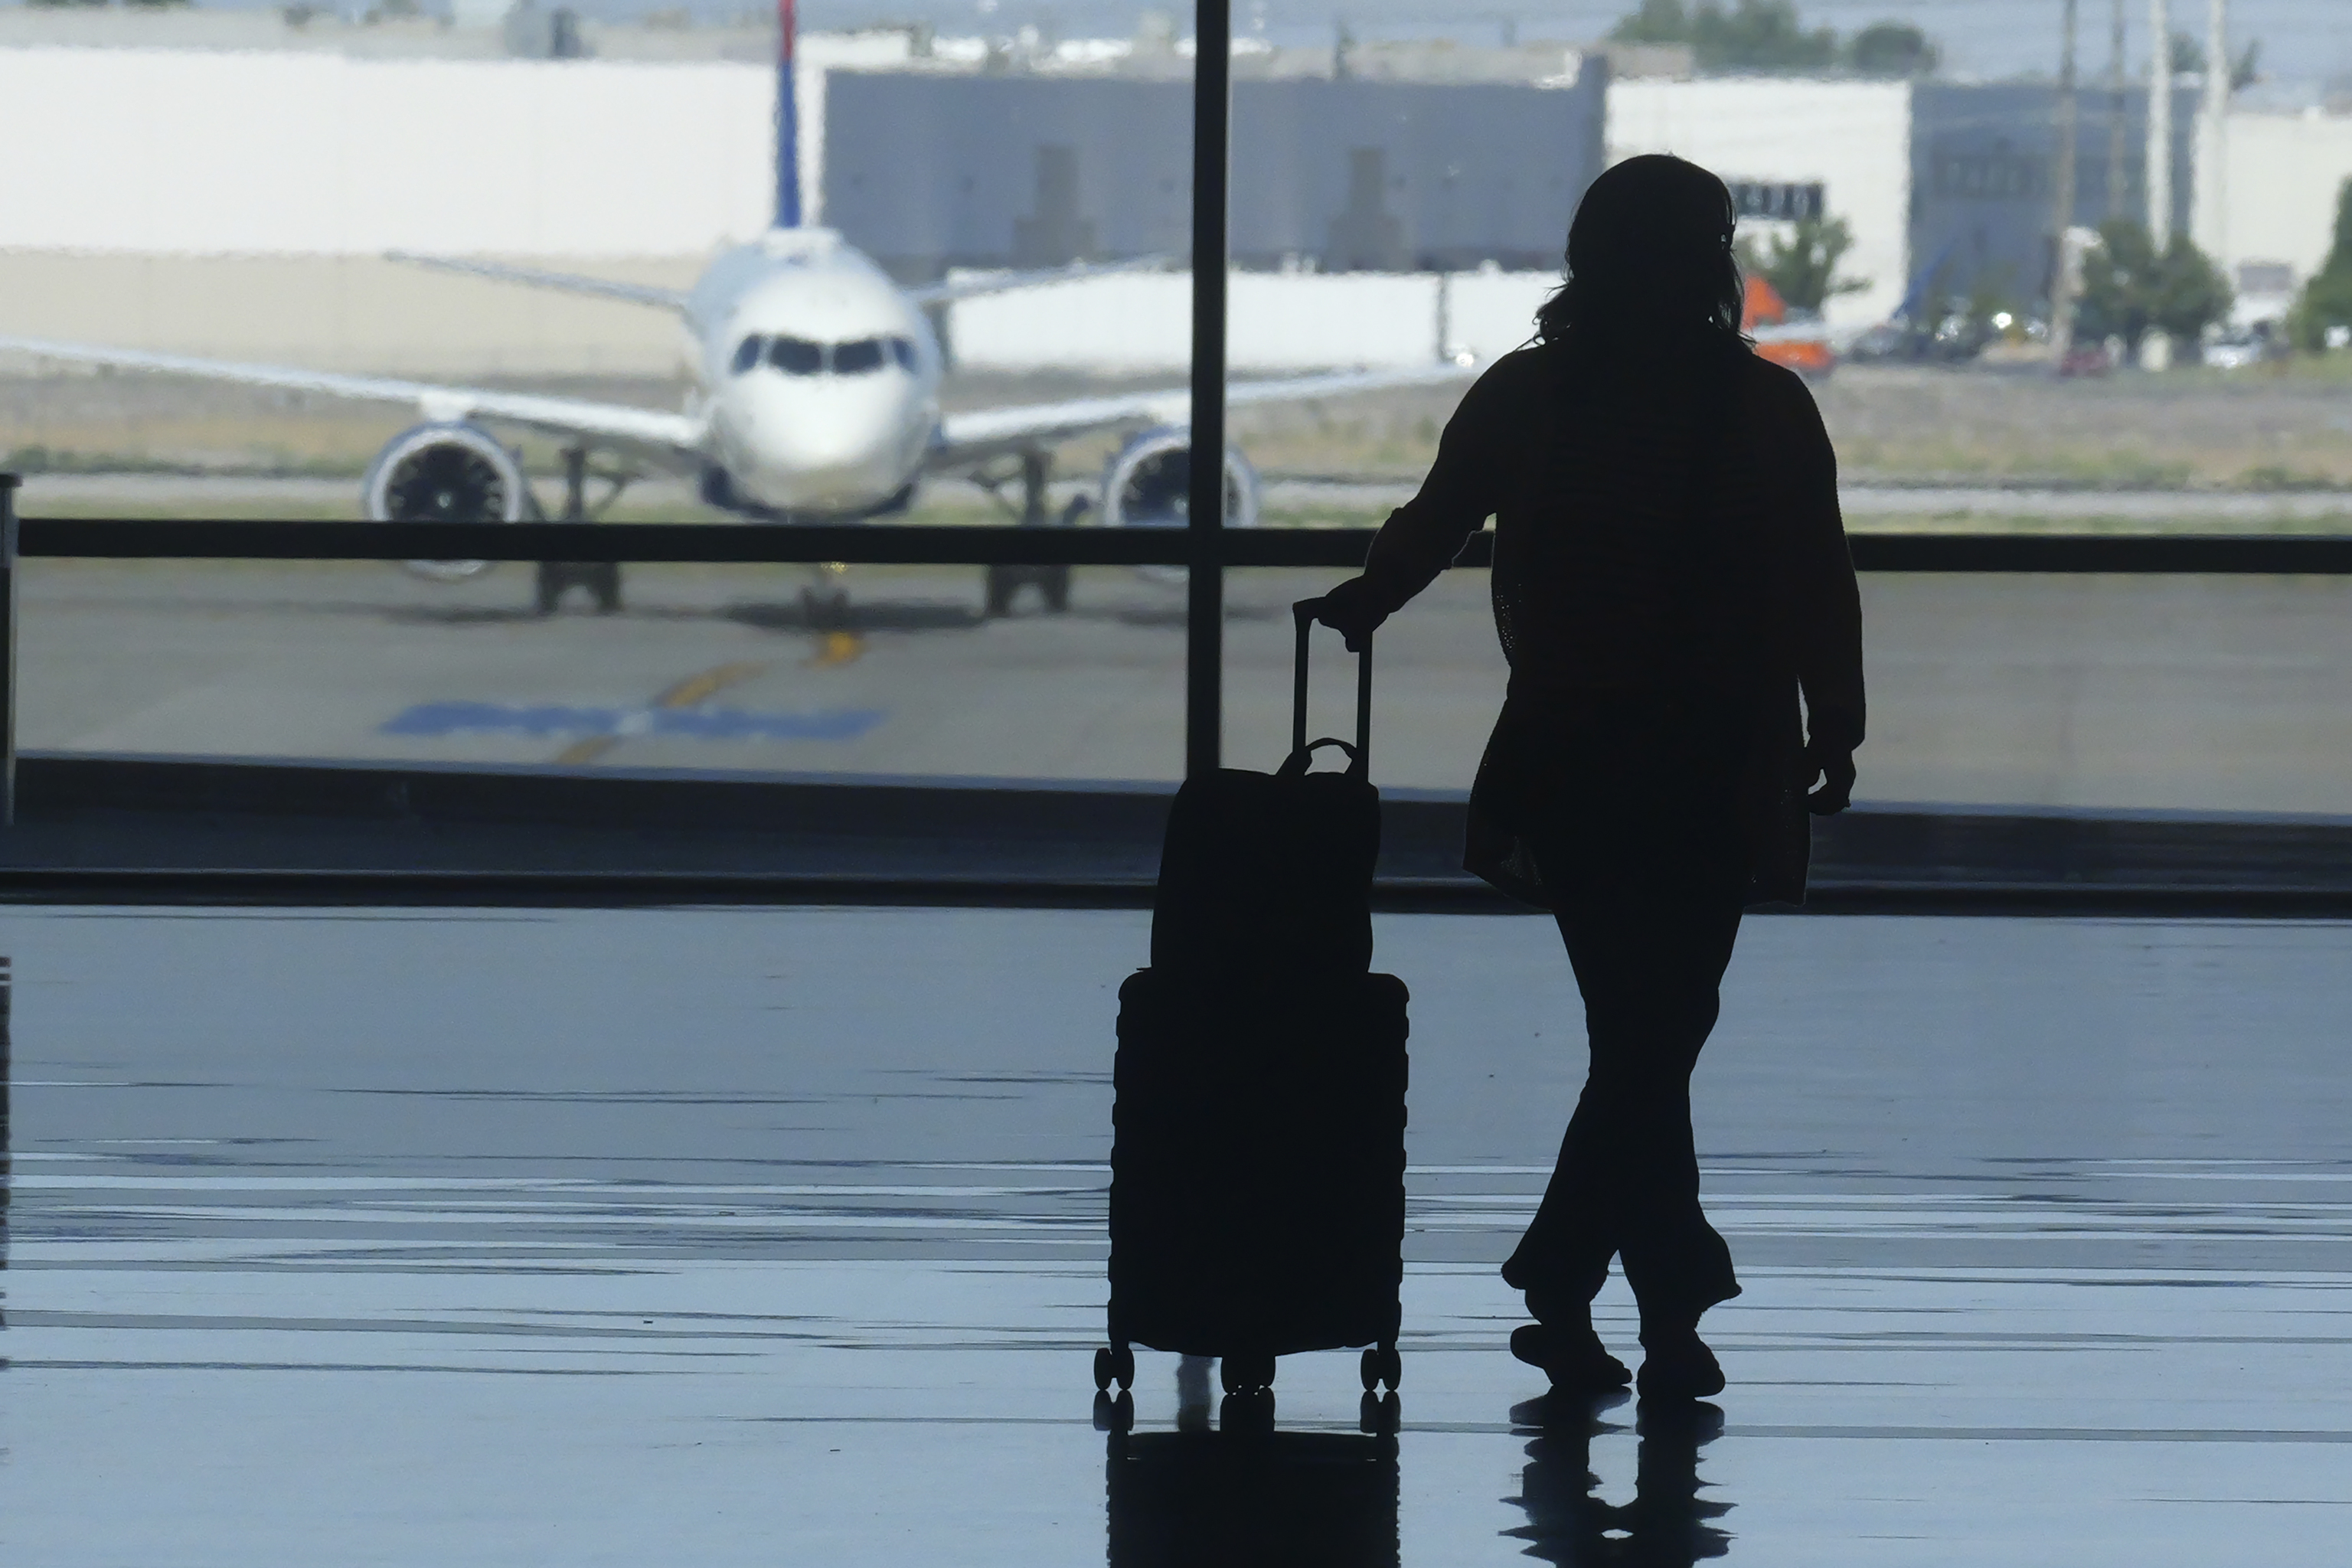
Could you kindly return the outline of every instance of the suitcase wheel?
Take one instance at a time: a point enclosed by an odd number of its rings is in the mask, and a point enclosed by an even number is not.
[[[1376,1392],[1383,1383],[1391,1392],[1396,1390],[1401,1384],[1401,1356],[1395,1346],[1391,1344],[1366,1348],[1362,1354],[1359,1369],[1363,1389],[1368,1394]]]
[[[1219,1423],[1222,1432],[1237,1435],[1270,1434],[1275,1428],[1276,1397],[1271,1388],[1261,1388],[1251,1392],[1227,1395],[1221,1403]]]
[[[1098,1392],[1107,1391],[1112,1382],[1116,1381],[1123,1392],[1131,1388],[1135,1376],[1135,1363],[1131,1348],[1123,1346],[1115,1350],[1108,1346],[1097,1348],[1093,1366],[1095,1386]]]
[[[1270,1354],[1244,1352],[1228,1355],[1221,1361],[1221,1379],[1224,1391],[1229,1394],[1240,1394],[1271,1388],[1276,1374],[1276,1358]]]

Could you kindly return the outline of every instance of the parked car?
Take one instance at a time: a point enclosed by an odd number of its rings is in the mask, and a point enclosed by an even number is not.
[[[1790,307],[1769,281],[1759,276],[1747,278],[1742,329],[1754,342],[1759,356],[1790,369],[1811,380],[1825,379],[1834,368],[1838,358],[1819,311]]]
[[[2223,369],[2242,369],[2271,359],[2285,357],[2292,351],[2272,320],[2260,320],[2248,324],[2225,324],[2210,333],[2201,344],[2201,361],[2205,365]]]

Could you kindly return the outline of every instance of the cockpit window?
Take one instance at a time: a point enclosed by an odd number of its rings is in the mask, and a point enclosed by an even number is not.
[[[779,336],[772,341],[769,351],[769,361],[778,369],[789,374],[808,375],[820,374],[824,367],[825,351],[822,345],[801,339]]]
[[[874,374],[893,363],[911,373],[917,369],[919,359],[915,342],[904,336],[863,339],[830,345],[795,337],[753,335],[740,341],[730,363],[735,375],[746,374],[763,360],[786,374],[803,376],[831,373],[846,376]]]
[[[881,340],[869,338],[844,342],[835,346],[832,353],[832,367],[836,374],[849,375],[870,374],[880,369],[885,362],[885,349]]]

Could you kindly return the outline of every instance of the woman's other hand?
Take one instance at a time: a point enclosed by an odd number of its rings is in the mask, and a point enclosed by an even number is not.
[[[1360,651],[1374,631],[1386,620],[1389,612],[1378,605],[1367,578],[1360,574],[1337,584],[1319,601],[1315,618],[1342,634],[1349,651]]]
[[[1849,807],[1856,775],[1852,749],[1830,745],[1818,741],[1808,744],[1805,754],[1810,777],[1819,777],[1822,783],[1807,795],[1807,808],[1812,816],[1832,816]]]

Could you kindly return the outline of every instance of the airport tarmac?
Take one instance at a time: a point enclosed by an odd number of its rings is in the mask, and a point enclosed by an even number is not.
[[[845,616],[813,616],[803,596],[814,574],[794,567],[631,566],[623,614],[595,616],[579,593],[552,618],[532,615],[530,570],[510,563],[455,587],[421,581],[389,564],[34,561],[22,570],[18,742],[24,748],[121,753],[697,768],[832,774],[1171,780],[1181,770],[1184,592],[1175,574],[1081,568],[1066,615],[1025,591],[1013,616],[984,620],[979,568],[859,568],[824,584],[850,595]],[[2352,583],[2341,578],[1881,575],[1864,578],[1873,731],[1861,757],[1863,798],[1887,802],[2352,815]],[[1505,685],[1481,572],[1452,573],[1382,631],[1377,648],[1375,778],[1391,788],[1465,789]],[[1238,765],[1271,767],[1286,746],[1291,601],[1322,591],[1335,573],[1248,570],[1230,575],[1226,753]],[[1345,726],[1350,664],[1330,637],[1318,641],[1317,730]]]
[[[1859,529],[2021,525],[2061,530],[2094,526],[2215,531],[2352,530],[2352,489],[2291,489],[1857,482],[1848,479],[1840,493],[1849,525]],[[341,519],[358,516],[359,482],[350,478],[219,474],[37,473],[25,479],[19,510],[27,516],[245,517]],[[1372,526],[1417,490],[1417,481],[1374,478],[1273,476],[1262,485],[1263,513],[1271,521],[1302,520]],[[725,515],[699,506],[690,483],[654,478],[633,484],[613,516],[633,520],[725,521]],[[981,487],[960,479],[926,481],[916,521],[989,518],[997,510]],[[1067,475],[1056,483],[1055,505],[1096,488],[1087,477]]]
[[[1699,1407],[1553,1406],[1502,1345],[1520,1312],[1494,1268],[1530,1215],[1580,1072],[1574,993],[1548,921],[1383,916],[1377,959],[1414,991],[1402,1384],[1395,1412],[1364,1411],[1351,1352],[1285,1358],[1270,1436],[1215,1408],[1208,1370],[1143,1352],[1129,1436],[1098,1426],[1087,1363],[1100,1337],[1115,986],[1148,948],[1143,914],[990,910],[301,911],[0,910],[15,984],[0,1515],[11,1558],[52,1568],[616,1564],[1489,1563],[1729,1563],[1743,1568],[2170,1568],[2336,1560],[2352,1496],[2352,1323],[2341,1020],[2352,1001],[2352,928],[2337,924],[1845,918],[1749,921],[1696,1094],[1707,1194],[1747,1289],[1706,1320],[1731,1386]],[[1633,1303],[1612,1279],[1596,1314],[1612,1345],[1633,1355]]]
[[[2307,358],[2254,373],[2195,371],[2061,380],[1963,366],[1848,364],[1813,391],[1850,483],[2077,488],[2191,487],[2195,491],[2342,492],[2352,481],[2343,362]],[[158,376],[12,375],[0,367],[0,448],[29,468],[134,469],[143,467],[357,473],[409,419],[394,408]],[[1415,478],[1426,468],[1461,387],[1451,384],[1235,410],[1232,435],[1268,474]],[[951,411],[1031,405],[1170,385],[1178,376],[956,371],[941,386]],[[612,375],[492,378],[498,387],[656,408],[677,407],[685,385],[663,377]],[[1099,439],[1071,442],[1056,454],[1061,473],[1097,476],[1111,443]],[[551,442],[524,434],[519,443],[543,472],[556,471]]]

